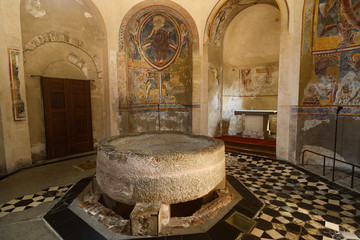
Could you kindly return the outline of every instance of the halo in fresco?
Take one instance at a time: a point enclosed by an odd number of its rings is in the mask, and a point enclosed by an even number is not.
[[[154,68],[160,71],[166,68],[175,60],[179,53],[181,49],[181,43],[180,36],[179,27],[176,21],[170,16],[162,12],[156,12],[150,14],[143,20],[139,29],[138,40],[140,48],[140,53],[144,58],[147,63]]]

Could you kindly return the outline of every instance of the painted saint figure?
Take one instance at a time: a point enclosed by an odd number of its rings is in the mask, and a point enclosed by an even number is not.
[[[171,36],[173,27],[166,25],[166,21],[164,17],[160,15],[153,16],[152,23],[153,27],[151,33],[141,41],[146,44],[142,44],[142,48],[145,52],[148,48],[154,63],[159,66],[164,65],[168,60],[169,62],[169,58],[173,57],[175,52],[178,53],[179,44],[173,45],[177,43],[172,43]],[[178,38],[178,36],[175,37]],[[172,51],[170,51],[173,50],[173,54]]]
[[[154,38],[150,45],[152,54],[153,54],[156,63],[162,63],[166,60],[170,46],[169,39],[169,33],[164,29],[165,21],[164,17],[160,16],[155,16],[153,19],[153,29],[150,35],[143,40],[145,40],[149,39],[154,36]]]

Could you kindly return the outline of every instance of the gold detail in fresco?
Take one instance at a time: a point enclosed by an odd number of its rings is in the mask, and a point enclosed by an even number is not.
[[[152,67],[160,71],[168,67],[177,57],[180,51],[180,34],[179,27],[175,20],[170,16],[168,16],[164,13],[154,13],[148,15],[143,21],[139,29],[137,36],[137,42],[139,47],[140,53],[148,64]]]
[[[356,13],[360,8],[359,4],[351,4],[355,1],[347,0],[316,0],[314,23],[313,27],[314,31],[313,40],[313,51],[319,51],[333,49],[340,49],[352,46],[356,46],[360,44],[360,37],[358,31],[360,28],[360,17]]]
[[[192,105],[192,56],[191,41],[187,24],[179,19],[175,16],[171,16],[163,11],[153,11],[150,13],[146,13],[132,21],[127,27],[127,62],[128,68],[129,104],[148,108],[145,104],[150,104],[155,107],[158,104],[179,104]]]
[[[357,0],[314,0],[315,4],[313,9],[314,13],[312,37],[313,41],[312,52],[312,71],[311,76],[307,74],[308,78],[302,80],[308,82],[304,89],[304,97],[302,103],[304,105],[319,105],[323,106],[330,105],[360,105],[360,16],[358,12],[360,9],[360,2]],[[308,15],[304,21],[311,21]]]
[[[250,5],[255,4],[261,0],[235,0],[235,2],[239,5]]]

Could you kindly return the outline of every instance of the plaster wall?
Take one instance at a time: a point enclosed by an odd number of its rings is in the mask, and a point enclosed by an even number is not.
[[[0,109],[0,172],[6,172],[6,166],[5,149],[5,144],[4,140],[3,127],[2,120],[1,107]]]
[[[297,146],[299,150],[311,150],[327,156],[333,158],[334,154],[335,140],[335,129],[336,121],[335,117],[316,117],[310,118],[306,115],[299,116],[299,132],[301,132],[301,137],[298,138]],[[343,161],[359,165],[360,151],[359,138],[358,134],[353,134],[360,132],[360,119],[343,115],[340,115],[338,118],[336,152],[336,158]],[[305,160],[307,164],[317,164],[322,165],[322,157],[309,153],[305,153]],[[344,168],[351,170],[350,165],[345,165],[337,162],[338,167]],[[326,164],[332,166],[332,162],[329,158]]]
[[[28,123],[27,116],[24,121],[14,121],[12,106],[12,101],[10,85],[9,65],[8,56],[8,48],[14,48],[22,50],[22,46],[20,24],[20,14],[19,10],[20,6],[20,2],[9,0],[0,1],[0,21],[2,25],[0,29],[0,54],[1,58],[0,71],[0,93],[1,121],[0,121],[2,132],[0,139],[0,144],[4,146],[0,148],[0,172],[10,172],[18,168],[31,165],[30,152],[30,147]],[[28,112],[26,109],[26,95],[23,70],[22,54],[20,54],[19,72],[20,86],[20,93],[25,104],[25,112],[28,116]]]
[[[107,97],[107,90],[105,94],[107,78],[107,74],[104,75],[103,67],[106,59],[106,32],[102,22],[101,16],[91,2],[85,1],[74,1],[67,0],[63,1],[41,1],[39,6],[35,5],[33,1],[22,1],[20,10],[21,14],[22,36],[24,47],[25,65],[25,76],[29,114],[30,137],[32,157],[33,161],[46,159],[46,145],[41,85],[41,80],[30,75],[37,75],[50,77],[91,80],[91,99],[93,130],[93,137],[95,143],[105,137],[106,126],[105,126],[107,111],[105,104]]]

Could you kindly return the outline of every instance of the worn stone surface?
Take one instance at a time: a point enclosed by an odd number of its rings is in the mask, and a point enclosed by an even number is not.
[[[219,211],[230,203],[234,198],[234,197],[228,189],[221,190],[217,190],[218,197],[212,201],[204,205],[197,211],[193,215],[186,217],[174,217],[170,218],[169,222],[166,226],[167,229],[174,228],[186,228],[191,226],[195,226],[201,224],[214,217]]]
[[[163,204],[159,203],[137,203],[134,208],[131,214],[130,213],[132,235],[140,235],[138,236],[153,235],[151,236],[157,235],[161,230],[162,221],[161,217],[167,218],[167,222],[169,221],[170,213],[170,209],[168,205],[167,206]]]
[[[85,196],[83,200],[78,206],[81,208],[91,216],[104,225],[112,231],[117,233],[126,234],[130,234],[130,220],[124,218],[117,214],[113,211],[105,207],[105,206],[98,202],[100,198],[100,193],[92,193],[92,192]]]
[[[242,134],[242,137],[249,138],[264,139],[265,137],[265,133],[267,132],[260,132],[249,130],[244,130]]]
[[[153,132],[147,133],[114,137],[103,140],[99,145],[97,160],[97,174],[96,179],[102,191],[115,200],[121,202],[128,204],[135,204],[138,202],[159,202],[170,204],[189,201],[196,199],[205,195],[215,188],[225,177],[225,163],[224,142],[209,137],[192,135],[179,132]]]

